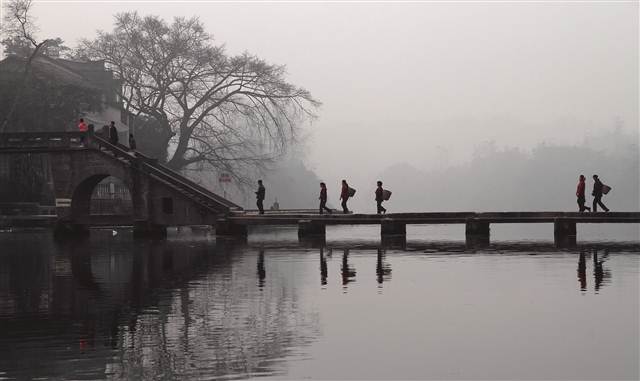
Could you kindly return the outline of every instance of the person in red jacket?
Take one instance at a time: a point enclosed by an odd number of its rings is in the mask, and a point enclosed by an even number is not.
[[[327,193],[326,184],[322,181],[320,184],[321,191],[320,189],[320,195],[319,200],[320,198],[319,214],[323,214],[324,210],[325,210],[330,214],[333,212],[327,206],[326,208],[327,197]]]
[[[78,126],[78,130],[81,132],[87,132],[88,130],[88,126],[83,119],[82,117],[80,120],[79,118],[79,122],[77,126]]]
[[[342,186],[340,198],[342,201],[341,205],[343,209],[343,213],[347,214],[349,211],[347,207],[347,201],[349,197],[349,187],[346,181],[343,178],[342,182]]]
[[[586,199],[585,194],[585,188],[586,186],[585,181],[585,177],[584,175],[580,175],[579,180],[577,187],[576,193],[578,206],[579,206],[579,210],[580,212],[584,212],[586,210],[591,211],[591,208],[585,206]]]

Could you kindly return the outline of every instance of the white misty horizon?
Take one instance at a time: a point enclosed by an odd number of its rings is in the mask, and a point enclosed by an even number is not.
[[[392,163],[407,162],[422,170],[469,161],[476,146],[492,141],[499,147],[515,147],[528,151],[541,142],[566,145],[581,144],[585,138],[611,129],[620,120],[628,132],[638,131],[638,24],[639,3],[438,3],[368,4],[302,3],[241,4],[219,3],[115,3],[86,1],[81,3],[55,2],[36,2],[33,10],[40,28],[39,37],[60,37],[72,46],[81,38],[92,38],[97,30],[112,30],[114,13],[136,10],[142,14],[155,14],[169,20],[175,16],[198,16],[212,35],[231,55],[247,51],[273,63],[287,65],[289,81],[308,90],[323,103],[316,121],[306,128],[308,165],[323,179],[334,184],[344,177],[372,175]]]

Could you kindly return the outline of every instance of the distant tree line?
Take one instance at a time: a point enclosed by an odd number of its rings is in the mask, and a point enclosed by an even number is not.
[[[606,132],[595,139],[601,146],[609,146],[613,149],[605,150],[585,145],[576,146],[540,144],[530,152],[509,148],[500,149],[491,143],[481,148],[469,163],[444,169],[424,172],[405,163],[400,163],[388,168],[378,175],[394,193],[389,205],[393,210],[414,211],[514,211],[577,210],[575,192],[579,174],[587,176],[587,195],[591,194],[592,174],[598,174],[602,181],[613,188],[610,194],[604,197],[604,202],[614,211],[640,211],[640,163],[637,134],[626,132],[618,129]]]

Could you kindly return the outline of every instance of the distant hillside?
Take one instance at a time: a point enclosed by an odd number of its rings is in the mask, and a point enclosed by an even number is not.
[[[576,209],[575,190],[579,174],[587,176],[588,203],[591,203],[592,175],[597,173],[604,183],[612,186],[613,190],[603,199],[606,205],[615,211],[640,211],[640,168],[637,138],[632,135],[621,137],[617,134],[603,136],[599,146],[609,148],[605,150],[586,146],[562,146],[541,144],[531,152],[524,152],[514,149],[485,149],[468,164],[439,171],[421,171],[405,163],[395,164],[382,171],[377,177],[385,182],[385,187],[395,192],[388,204],[389,211],[442,211],[561,210],[572,211]],[[357,208],[372,211],[376,205],[367,198],[356,199],[351,202]]]

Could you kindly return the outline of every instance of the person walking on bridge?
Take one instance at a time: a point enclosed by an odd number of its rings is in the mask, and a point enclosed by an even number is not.
[[[264,186],[263,185],[262,180],[258,180],[258,189],[255,193],[257,198],[257,205],[259,212],[259,214],[264,214],[264,210],[263,203],[265,196],[266,191]]]
[[[593,212],[597,212],[597,208],[598,204],[606,213],[610,210],[601,202],[602,197],[605,192],[604,189],[605,185],[601,182],[598,175],[593,175],[594,184],[592,194],[593,198],[594,197],[592,206]]]
[[[330,209],[326,206],[327,198],[327,190],[325,182],[321,182],[320,185],[321,191],[320,189],[320,194],[319,198],[320,202],[319,210],[319,214],[324,214],[322,213],[326,210],[330,215],[332,213],[331,209]]]
[[[591,211],[591,208],[585,206],[586,199],[585,194],[585,190],[586,186],[585,181],[586,179],[584,175],[580,175],[579,177],[579,181],[577,187],[576,193],[578,206],[579,206],[579,212],[583,212],[586,210]]]
[[[342,200],[341,204],[343,211],[344,214],[350,213],[349,212],[347,205],[347,201],[349,197],[349,187],[346,180],[342,179],[342,186],[341,190],[340,199]]]
[[[383,200],[384,202],[384,190],[382,187],[383,184],[382,181],[377,181],[377,188],[375,192],[375,200],[377,204],[377,214],[381,214],[382,213],[386,214],[386,210],[382,205]]]

